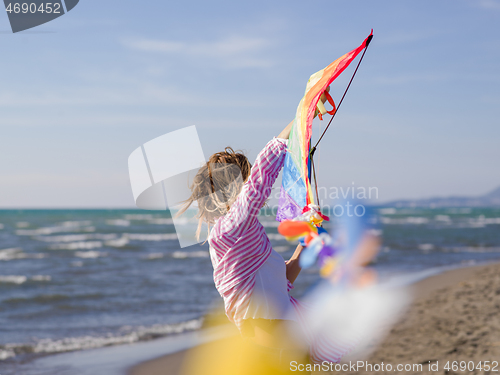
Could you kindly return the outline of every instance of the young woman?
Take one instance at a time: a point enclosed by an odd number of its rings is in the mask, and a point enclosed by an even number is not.
[[[265,363],[271,367],[278,366],[285,371],[290,367],[290,361],[302,363],[307,360],[300,337],[297,333],[301,331],[294,310],[294,301],[288,293],[301,270],[298,261],[302,248],[300,244],[287,262],[272,248],[271,243],[257,217],[269,196],[273,185],[284,163],[287,148],[287,144],[293,121],[279,134],[267,143],[263,150],[259,153],[253,167],[243,154],[235,152],[230,148],[211,156],[208,163],[197,173],[192,188],[192,194],[181,213],[197,200],[199,211],[198,235],[203,222],[209,225],[209,235],[208,239],[211,259],[214,269],[214,279],[216,288],[224,300],[226,316],[237,325],[245,340],[252,355],[247,355],[242,367]],[[323,95],[322,102],[327,101]]]

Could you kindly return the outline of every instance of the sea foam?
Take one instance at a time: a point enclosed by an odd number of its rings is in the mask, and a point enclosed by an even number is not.
[[[192,252],[184,251],[175,251],[172,255],[173,258],[199,258],[197,257],[208,258],[209,256],[209,252],[207,251],[196,251]]]
[[[35,353],[40,354],[51,354],[72,351],[92,349],[108,346],[124,344],[129,344],[141,341],[145,341],[174,334],[178,334],[189,331],[197,330],[201,328],[203,322],[203,318],[199,318],[179,323],[171,324],[160,324],[147,327],[143,326],[134,327],[130,326],[121,327],[118,333],[101,336],[90,336],[70,337],[59,339],[43,339],[37,340],[33,343],[21,344],[10,344],[0,345],[0,360],[4,360],[18,355]]]
[[[6,249],[0,250],[0,261],[8,261],[20,259],[40,259],[46,257],[46,254],[40,253],[24,253],[22,249],[20,248],[10,248]]]
[[[21,275],[0,275],[0,283],[8,283],[17,284],[19,285],[24,283],[29,279],[25,276]]]
[[[107,253],[103,252],[95,251],[86,251],[80,252],[82,251],[77,251],[75,254],[75,256],[80,258],[89,259],[103,257],[107,256]]]
[[[126,227],[130,226],[130,220],[122,219],[113,219],[111,220],[106,220],[106,224],[116,226],[122,226]]]
[[[125,233],[124,236],[130,240],[143,241],[158,241],[171,240],[175,240],[178,238],[176,233],[158,234],[149,234],[129,233]]]
[[[103,243],[100,241],[82,241],[80,242],[72,242],[66,243],[54,244],[50,246],[49,247],[50,250],[70,250],[91,249],[98,248],[102,247]]]

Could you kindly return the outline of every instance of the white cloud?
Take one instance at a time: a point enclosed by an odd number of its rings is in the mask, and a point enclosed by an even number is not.
[[[201,92],[195,94],[203,97],[203,101],[196,101],[197,97],[188,89],[140,79],[130,80],[121,85],[105,82],[96,84],[92,86],[71,87],[63,86],[45,88],[35,92],[17,88],[13,90],[8,88],[0,89],[0,108],[10,108],[14,107],[29,108],[31,112],[33,107],[42,108],[62,106],[72,106],[82,108],[87,106],[104,105],[137,106],[141,105],[172,106],[192,106],[195,102],[197,107],[234,107],[241,108],[264,107],[268,104],[260,98],[251,100],[224,93],[216,96]],[[5,119],[5,113],[0,115],[0,119]],[[53,121],[53,117],[46,120]],[[24,117],[17,114],[19,118]],[[29,115],[30,111],[25,113]]]
[[[486,9],[495,9],[500,10],[500,1],[496,0],[480,0],[476,3],[480,6],[479,7]]]
[[[268,67],[273,66],[274,62],[262,52],[269,49],[272,44],[268,39],[251,37],[232,36],[223,39],[206,42],[186,42],[163,40],[157,40],[142,38],[136,38],[123,40],[122,44],[128,48],[146,52],[154,52],[172,54],[182,57],[212,59],[217,60],[227,67],[235,68]]]

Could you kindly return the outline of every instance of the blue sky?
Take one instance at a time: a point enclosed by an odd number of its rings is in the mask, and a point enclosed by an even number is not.
[[[340,112],[322,142],[317,156],[319,185],[326,186],[349,186],[378,187],[380,201],[454,194],[480,195],[499,186],[500,134],[498,111],[500,104],[500,38],[498,32],[500,17],[500,0],[399,1],[336,1],[168,2],[157,0],[147,2],[83,0],[68,14],[40,27],[12,35],[5,12],[0,17],[0,38],[3,49],[0,74],[0,207],[130,207],[134,205],[127,172],[127,156],[143,143],[167,132],[196,124],[206,157],[228,145],[246,151],[250,159],[293,118],[309,76],[361,43],[373,27],[375,36]],[[337,102],[354,66],[331,86]]]

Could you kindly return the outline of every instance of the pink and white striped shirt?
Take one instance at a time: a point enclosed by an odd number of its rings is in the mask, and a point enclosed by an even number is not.
[[[269,196],[273,185],[284,163],[287,145],[287,140],[273,138],[258,155],[249,176],[236,200],[225,215],[218,219],[211,231],[208,240],[210,247],[210,255],[214,270],[214,280],[216,288],[224,300],[226,316],[242,331],[243,326],[243,318],[248,308],[255,283],[255,276],[260,267],[265,263],[272,251],[271,243],[258,217],[260,210]],[[333,343],[324,338],[312,337],[301,312],[302,307],[298,301],[290,296],[290,300],[296,312],[311,349],[311,360],[318,363],[324,361],[338,362],[342,356],[351,348],[350,344]],[[288,291],[294,287],[288,280]]]
[[[271,193],[271,189],[283,165],[286,153],[286,141],[274,137],[259,154],[252,168],[249,176],[237,198],[226,215],[218,219],[211,231],[209,238],[211,260],[214,268],[214,280],[216,288],[224,300],[226,313],[229,319],[241,329],[243,316],[248,307],[251,295],[255,282],[255,273],[265,262],[271,254],[272,246],[258,217],[260,210]]]

